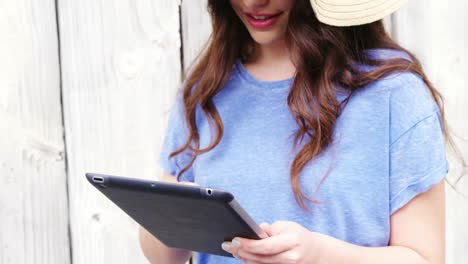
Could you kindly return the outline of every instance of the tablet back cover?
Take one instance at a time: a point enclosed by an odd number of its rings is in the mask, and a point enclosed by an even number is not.
[[[256,239],[260,238],[241,217],[233,210],[228,203],[234,199],[230,193],[215,189],[209,196],[206,192],[206,188],[154,181],[149,181],[130,178],[99,174],[87,173],[86,176],[89,182],[142,226],[167,246],[218,255],[232,257],[231,254],[221,249],[221,242],[232,240],[235,236]],[[99,181],[94,181],[92,177],[98,177]]]

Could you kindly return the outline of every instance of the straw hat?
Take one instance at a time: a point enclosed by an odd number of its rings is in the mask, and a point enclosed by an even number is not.
[[[351,26],[365,24],[379,20],[399,9],[408,0],[310,0],[314,11],[319,21],[323,23],[335,26]]]

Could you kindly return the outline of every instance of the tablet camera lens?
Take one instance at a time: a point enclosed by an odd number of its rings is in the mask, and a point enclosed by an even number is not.
[[[206,189],[206,191],[207,195],[211,196],[213,191],[211,190],[213,189]]]

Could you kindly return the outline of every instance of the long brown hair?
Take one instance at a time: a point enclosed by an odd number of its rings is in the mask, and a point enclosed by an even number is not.
[[[386,32],[382,21],[364,25],[347,27],[336,27],[320,23],[314,14],[310,2],[306,0],[298,0],[292,9],[286,34],[287,46],[290,51],[292,60],[296,68],[296,75],[288,99],[288,106],[299,128],[294,136],[294,149],[304,138],[309,139],[293,160],[290,170],[290,178],[296,201],[303,209],[309,210],[304,201],[318,202],[303,193],[299,185],[299,174],[306,164],[320,154],[331,143],[336,120],[348,100],[354,92],[391,73],[399,71],[413,72],[419,75],[427,85],[435,101],[440,108],[444,134],[447,135],[442,97],[427,78],[418,59],[410,52],[397,44]],[[192,67],[183,87],[183,100],[185,111],[185,119],[189,129],[189,135],[184,145],[170,154],[170,158],[187,150],[192,154],[192,161],[178,173],[177,179],[191,167],[197,156],[212,150],[221,140],[224,130],[222,121],[212,98],[222,90],[229,77],[237,57],[246,62],[255,56],[255,43],[245,27],[232,8],[228,0],[208,0],[208,9],[211,16],[213,30],[206,49],[200,53],[196,64]],[[199,148],[199,135],[195,115],[197,106],[200,106],[216,134],[209,146],[203,149]],[[412,60],[401,58],[385,60],[373,59],[362,51],[376,48],[392,49],[406,52]],[[350,95],[340,104],[336,98],[336,84],[347,89]],[[375,70],[365,73],[355,63],[375,66]]]

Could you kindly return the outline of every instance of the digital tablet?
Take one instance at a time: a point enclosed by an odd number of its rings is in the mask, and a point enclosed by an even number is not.
[[[232,194],[225,190],[158,181],[152,181],[140,179],[92,173],[86,173],[86,177],[90,183],[132,218],[167,246],[177,248],[229,257],[233,257],[233,255],[221,249],[222,242],[232,240],[235,236],[253,239],[259,239],[268,237],[261,227],[242,209]]]

